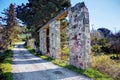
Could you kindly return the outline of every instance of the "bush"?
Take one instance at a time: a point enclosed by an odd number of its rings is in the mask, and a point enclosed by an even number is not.
[[[2,62],[5,58],[5,54],[1,54],[0,57],[0,62]]]
[[[94,52],[94,55],[99,55],[99,54],[101,50],[101,46],[97,45],[93,45],[92,48],[92,52]]]
[[[102,73],[106,74],[112,77],[113,78],[115,78],[116,74],[117,75],[119,74],[117,73],[119,69],[116,65],[115,61],[112,60],[108,57],[110,56],[104,55],[100,56],[93,56],[92,61],[93,59],[92,63],[92,67],[95,69],[96,69]]]
[[[7,50],[2,56],[3,57],[1,62],[0,63],[0,80],[12,80],[12,76],[11,72],[12,68],[11,67],[11,62],[10,64],[11,60],[12,51],[11,50]]]
[[[114,78],[116,80],[120,80],[120,69]]]
[[[119,60],[120,58],[117,56],[111,56],[110,59],[117,60]]]
[[[68,45],[64,45],[64,46],[61,50],[61,59],[64,61],[68,61],[69,59],[69,49]]]

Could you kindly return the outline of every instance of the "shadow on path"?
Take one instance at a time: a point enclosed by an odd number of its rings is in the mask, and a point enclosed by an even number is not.
[[[67,69],[63,68],[53,64],[53,63],[40,59],[42,58],[37,57],[30,53],[23,47],[23,43],[18,43],[13,50],[12,66],[12,68],[13,80],[90,80],[90,79],[82,75],[80,75]]]

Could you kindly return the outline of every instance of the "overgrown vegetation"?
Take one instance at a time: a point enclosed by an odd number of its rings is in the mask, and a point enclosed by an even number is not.
[[[92,40],[91,39],[92,51],[92,67],[97,70],[101,72],[102,73],[106,74],[110,76],[116,80],[119,80],[120,79],[119,75],[120,77],[120,66],[119,68],[120,64],[120,45],[119,47],[120,41],[120,34],[119,34],[120,32],[116,33],[113,34],[109,29],[103,28],[99,28],[98,30],[94,30],[91,32],[91,36]]]
[[[120,51],[120,46],[117,44],[120,44],[120,32],[115,33],[113,34],[109,29],[105,28],[100,28],[97,30],[92,30],[91,35],[91,39],[92,53],[94,53],[94,55],[100,55],[101,53],[108,54],[112,54],[110,53],[115,54],[117,55],[113,56],[117,59],[119,59]]]
[[[11,48],[8,49],[10,50],[8,50],[3,54],[0,55],[0,80],[12,80],[12,76],[11,69],[12,71],[11,62],[12,50],[12,46]]]
[[[62,19],[60,23],[61,23],[60,26],[60,33],[61,31],[60,36],[60,38],[61,42],[60,40],[61,45],[60,43],[61,47],[61,60],[67,62],[68,62],[69,58],[69,54],[68,41],[68,29],[69,23],[67,19],[65,18],[63,19]]]
[[[112,55],[102,55],[100,56],[93,56],[92,59],[92,67],[97,70],[100,71],[100,72],[108,75],[117,80],[119,80],[120,78],[119,73],[120,75],[120,62],[117,63],[116,61],[110,59],[110,56]],[[117,78],[119,77],[119,79],[116,79]]]
[[[45,60],[51,61],[53,63],[57,65],[71,70],[84,75],[90,78],[92,78],[98,80],[112,80],[112,78],[108,77],[110,76],[105,75],[94,69],[90,68],[84,70],[74,67],[76,66],[69,65],[65,63],[62,61],[56,60],[46,56],[40,54],[36,54],[34,49],[29,46],[25,46],[28,50],[28,51],[41,58]]]
[[[5,17],[0,17],[1,21],[4,21],[2,22],[7,23],[3,26],[4,25],[0,24],[1,25],[0,32],[0,53],[2,50],[2,53],[0,55],[0,80],[12,80],[12,76],[11,71],[12,70],[11,65],[12,48],[11,46],[14,46],[14,43],[18,41],[19,41],[19,35],[18,37],[19,31],[19,27],[18,22],[16,18],[15,7],[15,5],[11,3],[12,4],[10,4],[8,9],[4,9],[3,15],[4,13]]]

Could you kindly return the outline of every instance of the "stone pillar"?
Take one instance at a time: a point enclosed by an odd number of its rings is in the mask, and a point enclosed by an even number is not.
[[[47,50],[46,52],[46,30],[43,28],[41,28],[39,32],[39,36],[40,40],[39,38],[40,42],[40,50],[42,54],[46,54]]]
[[[77,4],[69,10],[69,23],[70,21],[69,28],[69,40],[70,56],[70,64],[76,66],[77,68],[81,68],[83,69],[91,67],[91,58],[90,54],[91,52],[90,39],[90,35],[89,20],[89,15],[88,10],[85,5],[84,3],[79,3]]]
[[[61,54],[60,41],[60,21],[55,20],[50,23],[50,25],[49,29],[50,27],[49,31],[50,33],[49,32],[50,46],[50,56],[55,59],[60,59],[61,58]]]

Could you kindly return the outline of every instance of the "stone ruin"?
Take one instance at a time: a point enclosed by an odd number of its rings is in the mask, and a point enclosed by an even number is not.
[[[46,55],[55,59],[61,60],[61,55],[60,38],[60,20],[64,18],[64,17],[68,15],[69,17],[69,45],[70,53],[69,51],[70,56],[69,61],[70,65],[76,66],[78,68],[85,69],[91,67],[91,54],[90,56],[91,50],[90,32],[89,19],[89,13],[87,8],[84,3],[85,2],[79,3],[72,7],[69,7],[69,8],[62,12],[54,18],[41,28],[40,28],[38,32],[39,32],[39,36],[40,44],[39,49],[43,55]]]

